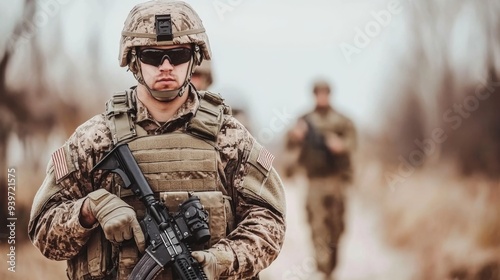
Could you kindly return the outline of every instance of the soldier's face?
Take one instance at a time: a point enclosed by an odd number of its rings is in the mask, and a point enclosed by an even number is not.
[[[328,107],[330,104],[329,97],[330,99],[330,94],[328,90],[320,89],[321,90],[317,90],[315,94],[316,102],[317,107]]]
[[[145,82],[151,89],[160,91],[173,90],[180,88],[184,82],[188,74],[189,60],[192,56],[191,48],[191,44],[183,44],[185,45],[166,46],[144,47],[140,48],[139,56],[142,70],[142,74]]]

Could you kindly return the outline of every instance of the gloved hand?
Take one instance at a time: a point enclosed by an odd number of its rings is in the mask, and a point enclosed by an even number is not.
[[[89,207],[92,213],[99,223],[105,234],[106,239],[113,242],[120,242],[131,239],[133,236],[140,251],[144,253],[145,247],[145,238],[136,216],[134,209],[128,204],[113,194],[104,189],[100,189],[88,194],[89,202]]]
[[[224,251],[220,251],[212,249],[202,251],[196,251],[192,252],[192,256],[200,263],[204,272],[209,280],[219,279],[220,276],[229,269],[229,267],[232,263],[232,255]]]

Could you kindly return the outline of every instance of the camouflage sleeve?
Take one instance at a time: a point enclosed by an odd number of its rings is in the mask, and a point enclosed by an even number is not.
[[[230,268],[222,274],[223,279],[248,279],[254,277],[262,270],[271,264],[277,257],[283,244],[285,232],[285,203],[283,186],[281,180],[272,165],[273,156],[254,139],[240,123],[232,118],[228,117],[219,136],[219,141],[222,159],[226,176],[237,193],[236,218],[236,228],[224,239],[214,246],[215,251],[227,253],[226,266]],[[230,166],[237,166],[236,170]]]
[[[109,131],[104,124],[104,116],[100,115],[91,119],[79,127],[63,146],[54,153],[49,162],[45,179],[35,196],[31,211],[28,231],[30,240],[47,258],[55,260],[65,260],[74,257],[86,243],[93,229],[89,229],[82,227],[79,220],[81,207],[87,194],[93,190],[93,185],[90,179],[90,170],[111,144]],[[96,180],[100,180],[100,174],[96,175]]]
[[[307,125],[304,120],[304,115],[298,119],[292,128],[289,129],[285,135],[284,144],[286,151],[280,155],[282,165],[281,166],[281,170],[282,174],[285,178],[289,178],[293,176],[298,173],[301,167],[300,156],[302,152],[304,141]],[[297,133],[298,134],[302,134],[302,138],[298,137]]]
[[[345,117],[342,118],[344,118],[341,125],[341,129],[342,131],[341,136],[344,142],[345,147],[346,145],[346,150],[350,153],[354,152],[356,150],[357,146],[357,135],[355,127],[352,121]]]

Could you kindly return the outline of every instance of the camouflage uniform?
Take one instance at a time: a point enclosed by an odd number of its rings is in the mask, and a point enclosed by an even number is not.
[[[92,228],[84,228],[80,222],[82,206],[90,194],[106,190],[134,207],[138,219],[145,215],[137,198],[124,188],[122,179],[117,174],[98,171],[92,174],[91,169],[117,144],[127,142],[158,199],[162,199],[171,212],[175,211],[171,206],[179,203],[179,197],[192,190],[189,186],[203,190],[205,185],[215,187],[206,193],[208,204],[214,203],[211,194],[218,194],[225,199],[214,207],[208,207],[211,232],[213,227],[222,229],[214,232],[207,246],[215,256],[225,256],[222,260],[216,259],[221,279],[258,279],[258,273],[265,268],[277,257],[283,242],[285,231],[285,204],[282,183],[272,164],[272,157],[229,112],[220,98],[213,94],[197,92],[190,82],[192,69],[204,59],[210,59],[211,54],[205,30],[199,18],[188,4],[178,1],[157,0],[139,4],[129,14],[122,35],[119,59],[121,66],[128,66],[140,84],[144,86],[154,98],[161,102],[168,102],[178,96],[188,95],[186,101],[166,123],[160,123],[153,118],[147,107],[136,98],[137,89],[127,91],[125,95],[116,94],[107,104],[106,113],[98,115],[81,125],[62,147],[55,152],[48,164],[46,177],[34,200],[29,223],[29,236],[34,245],[49,259],[68,261],[68,277],[72,279],[125,279],[140,257],[137,247],[133,241],[112,244],[105,237],[97,221]],[[158,91],[153,90],[145,83],[137,51],[139,46],[191,44],[193,53],[189,62],[188,75],[180,89]],[[195,127],[208,128],[207,136],[213,136],[213,140],[206,140],[203,134],[193,134]],[[204,158],[200,165],[210,170],[198,170],[193,163],[200,154]],[[172,279],[171,270],[167,269],[156,279]],[[123,96],[129,107],[114,107]],[[185,148],[192,150],[186,154],[194,158],[183,158]],[[143,165],[160,171],[144,171]],[[202,119],[202,115],[210,115],[217,119]],[[122,131],[137,133],[133,138]],[[155,26],[161,27],[161,34],[156,34]],[[159,149],[152,149],[153,145],[164,145]],[[176,175],[171,181],[167,173]],[[175,166],[176,170],[167,170],[171,166]],[[202,146],[201,151],[192,151]],[[144,159],[152,161],[144,163]]]
[[[306,201],[307,216],[311,229],[313,245],[314,245],[318,270],[329,276],[337,264],[337,248],[340,236],[344,228],[344,213],[345,205],[344,190],[351,182],[352,174],[351,155],[356,145],[355,129],[351,121],[331,108],[323,109],[318,109],[300,118],[308,124],[308,133],[302,142],[288,138],[287,149],[292,150],[299,150],[298,162],[293,163],[304,167],[309,181],[309,186]],[[341,138],[347,149],[347,153],[333,154],[324,146],[324,137],[326,133],[334,133]]]

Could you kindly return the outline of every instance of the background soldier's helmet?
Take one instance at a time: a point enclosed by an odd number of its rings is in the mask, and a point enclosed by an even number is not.
[[[197,74],[203,76],[207,79],[207,87],[209,87],[213,82],[213,78],[211,61],[205,60],[202,63],[194,69],[194,74]]]
[[[207,75],[211,75],[212,73],[212,66],[210,61],[203,61],[199,66],[195,68],[195,72],[200,74]]]
[[[139,46],[147,46],[176,45],[190,43],[197,45],[200,49],[201,53],[195,62],[197,64],[201,63],[202,59],[211,60],[211,52],[208,38],[201,20],[197,13],[193,10],[191,6],[184,2],[167,0],[157,0],[155,1],[150,1],[136,5],[129,14],[125,22],[121,37],[119,58],[120,66],[133,66],[131,59],[135,59],[130,54],[132,49]],[[158,16],[171,15],[169,20],[164,17],[158,18]],[[136,70],[131,67],[132,71]],[[168,26],[170,22],[172,26]]]

